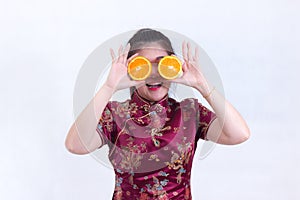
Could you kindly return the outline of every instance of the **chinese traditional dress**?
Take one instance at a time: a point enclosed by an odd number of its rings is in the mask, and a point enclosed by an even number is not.
[[[109,145],[109,159],[115,171],[115,188],[113,196],[113,200],[191,200],[191,187],[190,183],[192,163],[198,140],[202,139],[206,140],[207,129],[212,121],[216,118],[215,114],[198,102],[197,99],[189,98],[179,102],[167,96],[158,102],[149,102],[142,98],[136,90],[130,99],[122,103],[114,101],[108,103],[99,121],[97,129],[103,144]]]

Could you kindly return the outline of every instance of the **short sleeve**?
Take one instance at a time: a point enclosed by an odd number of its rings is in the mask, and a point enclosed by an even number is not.
[[[196,141],[198,141],[200,139],[207,140],[207,132],[210,125],[216,118],[216,117],[215,113],[210,110],[204,106],[200,103],[198,103],[198,111],[197,115],[198,119],[198,127],[196,135]]]
[[[102,113],[102,115],[99,120],[98,123],[96,130],[98,133],[100,137],[102,142],[102,146],[108,143],[109,140],[111,140],[111,136],[113,131],[114,131],[114,123],[113,116],[111,110],[109,106],[109,104],[107,104],[107,105]],[[101,147],[100,145],[99,149]]]

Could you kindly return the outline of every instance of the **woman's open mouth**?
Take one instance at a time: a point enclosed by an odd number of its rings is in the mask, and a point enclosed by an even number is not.
[[[149,90],[154,91],[158,90],[162,85],[162,83],[150,83],[152,84],[147,83],[146,86],[147,86]]]

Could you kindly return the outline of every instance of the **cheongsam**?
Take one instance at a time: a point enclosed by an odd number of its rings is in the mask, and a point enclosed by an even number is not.
[[[158,102],[149,102],[142,98],[136,90],[128,101],[122,102],[112,101],[108,103],[103,112],[98,124],[97,129],[103,145],[106,144],[109,146],[109,159],[114,169],[115,175],[115,187],[112,200],[191,200],[191,187],[190,183],[192,164],[198,140],[202,139],[206,140],[206,136],[209,125],[216,118],[215,114],[193,98],[185,99],[179,102],[167,96]]]

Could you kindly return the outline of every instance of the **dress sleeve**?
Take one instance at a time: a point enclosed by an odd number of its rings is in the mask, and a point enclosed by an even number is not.
[[[109,104],[107,104],[102,114],[102,115],[99,120],[96,130],[101,138],[102,144],[99,148],[108,143],[109,140],[111,140],[111,136],[114,129],[114,122],[113,117]]]
[[[204,106],[200,103],[198,103],[198,115],[197,113],[198,121],[198,126],[196,136],[196,141],[198,141],[200,139],[207,140],[207,131],[210,125],[216,117],[215,113],[210,110]]]

